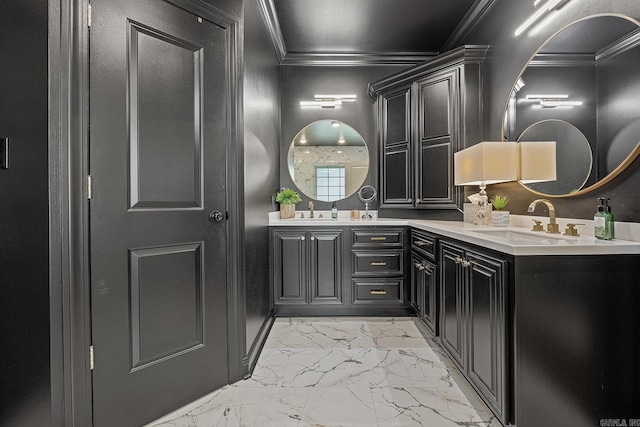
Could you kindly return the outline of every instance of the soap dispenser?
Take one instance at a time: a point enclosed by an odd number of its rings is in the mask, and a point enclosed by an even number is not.
[[[338,211],[336,202],[334,201],[332,205],[331,212],[331,218],[333,219],[337,219],[338,217]]]
[[[594,217],[594,236],[599,239],[606,240],[610,240],[614,239],[614,219],[611,208],[608,204],[609,198],[599,198],[599,204],[597,208],[597,211]]]

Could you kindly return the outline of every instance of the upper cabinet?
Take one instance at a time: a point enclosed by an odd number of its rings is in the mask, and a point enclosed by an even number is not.
[[[463,46],[369,85],[369,94],[377,100],[378,112],[378,135],[380,151],[380,208],[461,209],[462,205],[461,191],[453,185],[453,152],[481,141],[481,65],[488,50],[488,46]]]

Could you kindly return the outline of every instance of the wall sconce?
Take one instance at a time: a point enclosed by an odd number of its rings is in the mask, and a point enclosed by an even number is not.
[[[520,26],[515,29],[515,35],[518,36],[537,21],[543,16],[554,9],[558,9],[570,0],[549,0],[541,6],[523,22]],[[534,0],[534,8],[537,8],[540,3],[542,3],[542,0]]]
[[[517,163],[516,142],[486,141],[454,153],[454,185],[478,185],[480,189],[477,218],[479,223],[483,225],[488,224],[487,206],[488,202],[486,190],[486,185],[502,182],[515,181],[517,177]]]
[[[554,181],[557,179],[556,162],[556,141],[522,141],[517,143],[518,167],[518,178],[520,182],[524,184],[547,181]]]
[[[357,95],[341,94],[329,95],[325,95],[322,94],[318,95],[314,95],[314,101],[300,101],[300,106],[304,108],[340,108],[343,103],[355,103],[357,99]]]
[[[537,100],[540,106],[544,108],[553,108],[567,106],[578,106],[584,103],[581,101],[572,101],[568,100],[569,95],[565,94],[532,94],[530,95],[526,95],[526,100]]]

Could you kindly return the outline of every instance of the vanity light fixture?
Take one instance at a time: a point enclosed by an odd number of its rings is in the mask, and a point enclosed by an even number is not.
[[[536,100],[544,99],[545,100],[551,100],[566,99],[570,96],[567,94],[528,94],[527,96],[526,94],[526,99],[531,100],[531,99]]]
[[[537,100],[540,106],[544,108],[552,108],[566,106],[578,106],[584,103],[581,101],[572,101],[568,100],[569,96],[568,94],[530,94],[525,96],[527,100]]]
[[[300,106],[304,108],[340,108],[343,103],[355,103],[357,99],[357,95],[342,94],[328,95],[321,94],[317,95],[314,95],[314,101],[300,101]]]
[[[583,102],[579,101],[568,101],[548,100],[540,100],[540,106],[544,108],[552,108],[566,106],[579,106],[583,104]]]
[[[323,94],[316,94],[313,98],[317,101],[335,101],[339,100],[343,103],[355,103],[357,99],[357,95],[353,94],[335,94],[331,95],[331,94],[327,95]]]
[[[454,185],[478,185],[480,189],[479,196],[480,196],[479,207],[477,215],[479,224],[488,224],[487,206],[488,200],[486,189],[486,185],[517,180],[517,167],[516,142],[485,141],[454,153]]]
[[[517,36],[524,32],[528,28],[532,25],[548,12],[558,8],[568,2],[570,0],[548,0],[543,5],[539,6],[542,2],[542,0],[534,0],[534,8],[538,9],[526,19],[520,26],[516,28],[515,35]]]

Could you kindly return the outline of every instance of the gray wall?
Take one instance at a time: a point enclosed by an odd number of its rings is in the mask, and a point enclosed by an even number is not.
[[[277,58],[259,11],[256,0],[248,0],[245,4],[245,41],[244,98],[244,151],[245,173],[244,181],[245,195],[245,244],[246,314],[246,346],[248,352],[254,343],[270,311],[269,274],[268,251],[269,253],[268,212],[272,210],[271,197],[278,187],[279,113],[279,66]]]
[[[282,120],[280,150],[280,186],[296,188],[288,172],[286,158],[291,142],[297,133],[309,123],[323,119],[335,119],[345,122],[361,134],[369,148],[370,160],[369,174],[365,183],[378,187],[378,146],[376,140],[376,109],[374,100],[367,94],[367,87],[369,83],[405,68],[401,66],[298,66],[288,65],[281,68],[281,108]],[[302,109],[298,103],[302,100],[313,100],[313,95],[318,93],[343,94],[357,94],[357,103],[344,105],[339,109]],[[364,207],[355,194],[337,203],[339,210],[360,209]],[[314,201],[315,208],[319,210],[327,210],[331,208],[331,203],[327,202]],[[301,194],[303,201],[297,205],[297,210],[307,210],[309,198]]]
[[[0,169],[0,342],[2,346],[0,356],[0,426],[51,426],[51,389],[49,297],[48,250],[48,184],[47,47],[48,11],[47,0],[5,0],[0,3],[0,59],[0,137],[10,137],[10,169]]]
[[[574,0],[569,2],[551,19],[546,20],[546,26],[515,36],[513,30],[533,12],[532,1],[497,0],[485,18],[461,43],[466,44],[487,44],[492,46],[492,51],[485,64],[484,73],[484,124],[485,140],[497,140],[501,137],[502,121],[506,104],[513,85],[521,70],[536,50],[541,45],[553,34],[577,19],[600,13],[620,13],[636,18],[640,17],[640,2],[633,0]],[[553,199],[558,216],[589,219],[593,217],[598,197],[610,197],[616,220],[640,222],[640,204],[637,199],[637,190],[640,185],[640,160],[636,159],[624,172],[611,182],[585,195]],[[488,194],[497,193],[506,194],[511,200],[508,207],[512,213],[525,214],[529,202],[538,197],[515,183],[488,186]],[[635,70],[628,71],[636,75]]]

